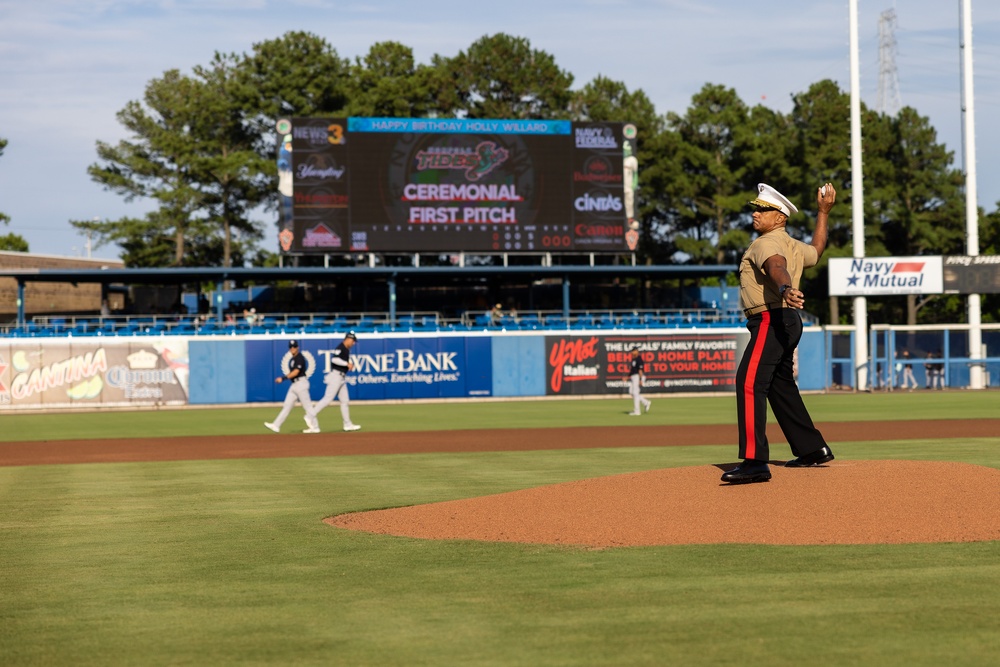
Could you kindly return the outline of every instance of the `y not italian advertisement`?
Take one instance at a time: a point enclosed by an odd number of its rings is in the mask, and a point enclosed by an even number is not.
[[[0,409],[54,407],[152,405],[187,404],[189,368],[187,338],[165,337],[128,342],[76,341],[68,339],[0,344]]]
[[[578,335],[546,336],[546,394],[551,395],[588,395],[623,393],[627,391],[632,348],[637,348],[646,366],[642,392],[659,393],[735,391],[735,380],[738,363],[736,334],[719,333],[715,334],[641,335],[624,336]]]

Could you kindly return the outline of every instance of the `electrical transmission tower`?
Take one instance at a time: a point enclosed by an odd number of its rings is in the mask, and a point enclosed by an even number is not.
[[[877,107],[877,111],[885,115],[895,116],[902,106],[899,89],[899,80],[895,57],[897,44],[895,39],[896,15],[894,8],[881,12],[879,19],[879,81]]]

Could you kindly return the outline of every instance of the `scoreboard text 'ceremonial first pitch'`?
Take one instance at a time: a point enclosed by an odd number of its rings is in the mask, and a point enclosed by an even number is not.
[[[625,207],[624,157],[635,154],[635,126],[622,123],[575,123],[571,121],[356,118],[297,118],[279,121],[279,187],[283,198],[280,246],[285,253],[382,252],[619,252],[634,250],[639,234],[629,228]]]

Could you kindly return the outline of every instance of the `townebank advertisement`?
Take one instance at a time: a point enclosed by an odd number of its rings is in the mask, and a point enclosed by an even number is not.
[[[346,377],[351,399],[364,400],[490,396],[492,392],[491,340],[483,337],[425,338],[374,338],[359,334],[358,341],[349,354],[355,368]],[[246,343],[248,401],[282,401],[288,390],[287,385],[276,384],[273,378],[282,371],[282,363],[288,352],[287,339],[266,340],[251,340]],[[343,338],[301,338],[301,351],[307,360],[311,399],[315,401],[322,397],[326,389],[325,376],[332,370],[332,354]]]
[[[627,391],[632,348],[637,346],[645,363],[644,392],[654,393],[734,391],[737,366],[737,334],[701,334],[627,336],[573,335],[546,337],[546,393],[550,395],[584,395],[622,393]]]

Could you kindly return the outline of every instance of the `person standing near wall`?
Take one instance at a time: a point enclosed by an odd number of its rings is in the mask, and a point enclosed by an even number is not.
[[[909,351],[904,349],[901,354],[902,378],[901,389],[907,389],[911,391],[919,386],[918,385],[914,375],[913,368]]]
[[[645,412],[649,412],[652,402],[641,395],[642,382],[645,376],[645,366],[644,361],[641,357],[638,346],[632,348],[631,352],[630,367],[630,374],[627,380],[629,383],[630,393],[633,398],[633,411],[629,414],[632,416],[637,416],[642,414],[640,406],[644,408]]]
[[[290,340],[289,345],[287,368],[286,374],[276,377],[275,382],[280,384],[287,380],[290,384],[281,410],[274,422],[264,422],[265,427],[276,433],[280,432],[281,426],[290,413],[296,401],[300,402],[305,410],[306,432],[319,432],[318,425],[309,392],[310,388],[308,376],[308,363],[299,350],[298,340]]]
[[[340,409],[343,422],[343,431],[358,431],[361,427],[351,421],[349,409],[349,393],[346,379],[347,373],[354,369],[354,364],[350,357],[350,350],[356,344],[357,338],[353,331],[349,331],[343,340],[333,352],[330,358],[330,370],[325,376],[326,390],[323,397],[312,407],[316,416],[336,398],[340,404]],[[317,419],[315,432],[319,432]]]
[[[930,351],[927,356],[928,361],[926,365],[927,381],[927,389],[944,389],[944,365],[938,360],[942,358],[941,352]]]
[[[835,457],[808,413],[794,379],[793,356],[802,334],[803,325],[798,311],[804,307],[804,294],[799,288],[802,270],[816,264],[826,248],[828,216],[835,202],[836,192],[832,184],[828,183],[817,190],[817,219],[812,241],[808,244],[789,237],[785,227],[787,219],[798,210],[788,199],[769,185],[758,184],[758,197],[749,203],[753,208],[753,228],[760,235],[748,247],[740,263],[740,298],[751,337],[739,365],[736,381],[740,465],[722,475],[722,481],[734,484],[764,482],[771,478],[766,423],[768,402],[796,458],[786,463],[786,467],[805,467],[823,464]]]

